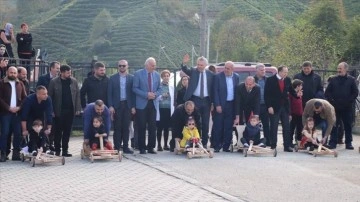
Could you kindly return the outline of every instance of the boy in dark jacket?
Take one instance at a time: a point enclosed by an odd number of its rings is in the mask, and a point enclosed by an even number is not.
[[[33,156],[37,156],[38,149],[42,150],[42,152],[44,152],[47,154],[52,155],[56,154],[54,152],[50,150],[50,146],[48,137],[45,133],[43,129],[43,126],[42,121],[37,119],[37,120],[34,121],[32,125],[32,129],[29,132],[30,140],[28,144],[28,150],[32,155]]]
[[[243,133],[243,137],[240,140],[244,146],[245,147],[249,147],[250,141],[253,141],[253,144],[262,147],[266,147],[265,142],[266,144],[266,140],[265,138],[261,138],[260,131],[259,120],[259,116],[257,115],[251,115]]]

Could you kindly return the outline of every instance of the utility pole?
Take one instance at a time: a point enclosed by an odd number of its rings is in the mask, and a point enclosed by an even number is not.
[[[206,1],[208,0],[202,0],[201,14],[200,17],[200,56],[205,56],[206,52],[206,48],[207,30],[207,25],[206,27],[207,21],[207,8]]]

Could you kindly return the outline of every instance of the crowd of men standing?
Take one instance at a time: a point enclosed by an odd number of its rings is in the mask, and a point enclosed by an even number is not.
[[[336,148],[338,141],[338,127],[344,125],[346,149],[354,149],[352,145],[352,108],[358,93],[355,79],[347,74],[348,66],[345,62],[340,63],[337,68],[338,74],[332,78],[324,92],[320,76],[314,73],[311,62],[304,62],[300,73],[295,75],[293,80],[288,77],[288,67],[279,65],[277,73],[269,77],[265,77],[265,66],[260,63],[256,65],[256,75],[247,77],[244,81],[240,81],[238,74],[234,72],[234,62],[227,61],[223,72],[218,73],[207,70],[208,62],[205,57],[199,57],[195,67],[187,67],[190,57],[186,53],[181,64],[183,75],[181,81],[186,80],[181,89],[174,93],[168,82],[171,73],[166,69],[159,74],[156,70],[156,60],[150,56],[144,63],[144,68],[137,71],[133,75],[128,73],[128,63],[125,59],[118,61],[118,72],[108,77],[104,63],[96,62],[93,67],[93,72],[84,80],[80,90],[77,80],[71,76],[71,67],[55,61],[51,63],[47,74],[39,77],[35,93],[30,94],[25,68],[10,66],[0,84],[1,135],[0,136],[1,162],[5,162],[10,151],[11,134],[13,145],[12,160],[20,160],[19,154],[22,137],[26,137],[34,120],[40,119],[45,126],[45,132],[49,137],[52,148],[57,156],[71,157],[68,146],[74,117],[84,111],[84,142],[89,143],[89,130],[93,117],[101,115],[109,135],[112,120],[114,131],[114,149],[133,154],[131,147],[138,149],[141,154],[155,154],[163,149],[161,145],[162,131],[164,129],[164,150],[168,149],[167,132],[170,126],[172,130],[172,138],[170,142],[170,152],[174,149],[176,137],[182,138],[181,131],[190,116],[194,119],[201,136],[201,141],[204,147],[208,146],[209,135],[211,136],[210,143],[215,152],[229,152],[234,125],[247,123],[251,115],[257,115],[261,118],[266,145],[273,149],[277,147],[277,135],[279,120],[282,124],[284,152],[293,152],[293,136],[295,124],[299,133],[306,117],[313,117],[317,125],[323,129],[324,143],[326,143],[331,131],[330,148]],[[131,121],[134,121],[136,134],[130,135]],[[301,103],[299,107],[292,102],[295,98]],[[209,131],[210,118],[214,123],[211,131]],[[294,114],[294,109],[305,113]],[[156,136],[158,140],[158,148],[156,152]],[[180,99],[182,104],[173,102]],[[295,88],[300,84],[304,88]]]

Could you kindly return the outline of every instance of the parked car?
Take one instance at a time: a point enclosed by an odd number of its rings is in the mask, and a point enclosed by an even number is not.
[[[256,73],[256,64],[258,63],[250,62],[234,62],[234,72],[238,73],[240,77],[240,82],[243,82],[247,76],[254,76]],[[268,63],[264,63],[265,67],[265,72],[266,76],[271,76],[277,73],[277,68]],[[217,73],[220,72],[224,71],[225,62],[223,62],[215,65]]]

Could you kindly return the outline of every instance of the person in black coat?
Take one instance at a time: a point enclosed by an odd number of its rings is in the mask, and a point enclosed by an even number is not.
[[[293,79],[298,79],[302,81],[303,81],[303,88],[302,105],[303,109],[305,106],[307,101],[314,98],[320,98],[324,99],[324,92],[321,77],[312,70],[312,63],[308,61],[305,61],[302,66],[302,69],[301,73],[296,74]]]
[[[298,97],[294,89],[292,88],[291,79],[287,77],[288,73],[288,67],[284,66],[280,66],[278,69],[278,73],[268,78],[265,85],[264,96],[265,103],[268,110],[270,121],[270,140],[271,148],[275,149],[277,145],[277,136],[279,120],[281,120],[282,128],[283,132],[284,152],[293,152],[291,139],[290,136],[290,122],[289,124],[290,107],[288,95],[289,93],[295,97]]]
[[[185,103],[178,106],[176,108],[173,113],[171,118],[172,130],[172,138],[170,142],[170,151],[172,152],[174,151],[175,143],[175,138],[179,138],[182,139],[182,133],[183,127],[187,124],[189,117],[193,117],[195,121],[198,131],[201,131],[202,123],[200,119],[200,114],[199,110],[195,107],[195,105],[193,101],[186,101]]]
[[[328,101],[333,105],[335,109],[336,119],[336,127],[332,130],[331,137],[329,144],[331,149],[335,149],[338,141],[338,132],[337,128],[340,124],[341,120],[343,124],[345,132],[345,139],[346,149],[353,150],[354,148],[352,145],[352,123],[353,119],[352,115],[353,105],[359,93],[356,83],[355,78],[347,74],[348,68],[348,63],[342,62],[337,66],[338,75],[332,78],[325,91],[325,96]]]

